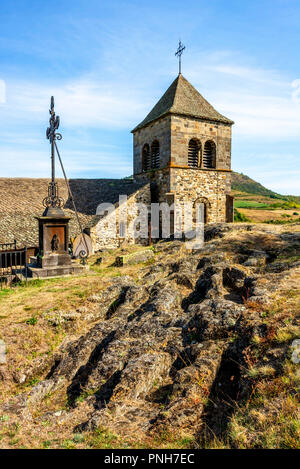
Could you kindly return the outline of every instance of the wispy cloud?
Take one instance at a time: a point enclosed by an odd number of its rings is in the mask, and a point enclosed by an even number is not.
[[[151,107],[155,104],[149,88],[126,81],[118,82],[115,77],[106,81],[96,79],[92,76],[83,76],[81,79],[67,82],[60,85],[41,84],[23,81],[18,82],[12,81],[7,83],[7,100],[3,110],[3,119],[17,122],[26,114],[29,121],[45,118],[45,111],[49,105],[49,96],[55,94],[57,111],[61,112],[64,123],[69,126],[115,128],[129,129],[147,114]],[[225,64],[195,67],[198,72],[187,70],[187,77],[194,76],[196,85],[201,75],[201,82],[205,81],[205,87],[206,96],[215,106],[219,110],[236,121],[236,132],[244,135],[272,137],[279,139],[298,136],[300,129],[300,102],[294,99],[295,90],[286,77],[280,77],[278,73],[248,68],[229,64]],[[239,80],[234,85],[234,91],[228,75],[233,75]],[[202,92],[200,83],[198,88]],[[253,81],[256,85],[253,89]],[[203,70],[205,74],[203,79]]]
[[[278,140],[299,137],[300,133],[300,99],[295,99],[300,93],[298,80],[294,80],[289,76],[279,71],[246,66],[238,62],[244,62],[245,58],[237,57],[228,51],[225,60],[221,55],[200,55],[195,64],[187,64],[187,74],[193,78],[194,84],[217,109],[235,121],[234,131],[236,135],[253,136],[260,138],[272,138]]]
[[[251,81],[266,85],[284,86],[288,84],[288,82],[283,81],[279,73],[275,71],[260,69],[253,68],[241,66],[230,64],[225,64],[221,65],[216,65],[206,66],[207,70],[219,73],[228,75],[245,80],[248,82]]]
[[[282,170],[280,169],[273,170],[263,171],[259,168],[252,168],[244,168],[243,173],[248,175],[262,184],[275,192],[287,195],[295,195],[299,194],[300,170],[295,170],[287,168]]]
[[[0,79],[0,104],[3,103],[1,104],[5,103],[6,99],[6,86],[5,81]]]
[[[278,140],[299,137],[300,133],[300,104],[293,101],[291,96],[289,97],[258,95],[250,95],[242,93],[224,93],[217,95],[220,110],[227,112],[232,117],[236,124],[235,129],[236,133],[246,136],[251,136],[261,138],[271,138]]]
[[[65,150],[63,154],[63,159],[68,178],[77,178],[84,177],[88,174],[92,177],[107,177],[118,178],[122,175],[129,175],[132,171],[132,166],[131,161],[127,161],[126,158],[104,151],[85,151],[84,156],[82,151]],[[19,148],[15,150],[5,147],[0,149],[5,154],[6,162],[5,166],[1,171],[1,177],[48,177],[50,174],[50,157],[47,158],[46,152],[28,150]],[[64,176],[57,161],[57,176],[62,177]]]
[[[26,122],[34,122],[38,119],[45,119],[51,95],[55,96],[57,113],[61,112],[64,123],[69,126],[92,127],[110,127],[123,128],[135,122],[136,115],[140,113],[144,106],[143,96],[129,84],[125,86],[115,83],[95,81],[83,77],[81,80],[68,82],[61,85],[42,85],[38,83],[19,81],[21,82],[12,81],[7,83],[7,100],[2,109],[3,113],[0,118],[2,122],[9,120],[16,123],[26,117]]]

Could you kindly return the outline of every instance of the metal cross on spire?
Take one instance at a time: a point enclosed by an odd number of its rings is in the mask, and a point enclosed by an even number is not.
[[[185,49],[185,47],[181,42],[181,40],[179,40],[179,43],[178,48],[175,54],[175,56],[178,56],[179,60],[179,74],[181,74],[181,58],[182,54]]]

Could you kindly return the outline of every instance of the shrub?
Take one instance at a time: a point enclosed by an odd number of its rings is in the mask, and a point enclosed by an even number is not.
[[[27,324],[31,325],[35,325],[37,322],[37,317],[35,316],[33,316],[27,320],[26,323]]]
[[[236,209],[234,209],[234,222],[251,222],[251,220],[243,214]]]

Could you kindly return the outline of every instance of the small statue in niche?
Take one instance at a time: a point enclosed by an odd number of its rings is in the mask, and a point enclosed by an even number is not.
[[[59,239],[57,235],[55,233],[51,241],[51,249],[53,252],[58,251],[59,247]]]

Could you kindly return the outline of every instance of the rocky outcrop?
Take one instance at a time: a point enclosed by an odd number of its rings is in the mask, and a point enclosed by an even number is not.
[[[77,408],[79,398],[84,395],[88,410],[84,418],[76,427],[76,431],[85,431],[101,426],[123,435],[151,434],[168,427],[195,435],[199,432],[215,387],[220,385],[232,402],[248,394],[247,382],[241,379],[241,370],[246,367],[244,352],[254,335],[262,336],[267,333],[260,311],[247,307],[251,302],[266,304],[284,272],[269,268],[292,247],[299,249],[299,235],[295,233],[293,239],[285,240],[276,230],[270,233],[247,227],[227,225],[207,227],[207,241],[200,251],[186,251],[183,243],[176,241],[156,244],[155,262],[143,269],[143,278],[137,283],[133,277],[123,276],[114,278],[107,289],[90,297],[87,302],[97,305],[97,312],[88,318],[92,325],[85,334],[62,347],[56,354],[46,379],[31,389],[29,394],[19,396],[3,406],[1,411],[30,417],[32,408],[48,393],[65,391],[70,408],[60,419],[68,419]],[[293,257],[288,269],[297,268],[297,260]]]

